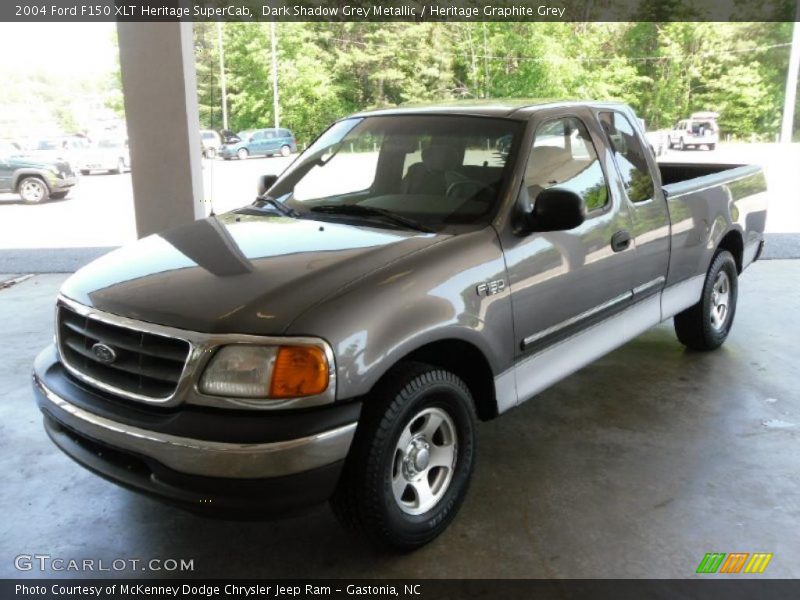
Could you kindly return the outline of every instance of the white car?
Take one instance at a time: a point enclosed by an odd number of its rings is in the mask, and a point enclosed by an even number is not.
[[[704,145],[710,150],[714,150],[718,142],[719,132],[717,121],[718,114],[711,112],[704,112],[700,113],[693,113],[690,118],[679,121],[668,134],[668,147],[683,150],[690,147],[697,148]]]
[[[200,135],[203,148],[203,156],[206,158],[212,159],[216,157],[219,148],[222,144],[222,140],[219,134],[213,130],[201,130]]]
[[[95,142],[88,149],[83,152],[78,161],[78,167],[82,175],[87,175],[94,171],[106,171],[121,174],[130,169],[130,158],[127,140],[106,139]]]

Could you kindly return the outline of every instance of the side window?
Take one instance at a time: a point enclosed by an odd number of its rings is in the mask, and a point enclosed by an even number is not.
[[[269,139],[273,139],[276,137],[275,132],[274,130],[268,130],[263,132],[264,138]]]
[[[654,192],[654,185],[646,158],[645,150],[629,121],[625,116],[617,112],[602,112],[599,116],[603,128],[608,137],[629,198],[633,202],[640,202],[652,199]]]
[[[580,195],[586,203],[587,211],[603,208],[607,204],[609,196],[606,181],[594,145],[584,124],[576,117],[565,117],[546,122],[538,127],[526,169],[525,182],[530,199],[534,202],[536,197],[542,190],[556,186],[570,190]]]
[[[251,141],[258,141],[263,140],[265,136],[263,131],[256,131],[251,137]]]

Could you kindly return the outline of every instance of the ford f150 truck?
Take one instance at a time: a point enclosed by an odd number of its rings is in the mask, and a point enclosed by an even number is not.
[[[678,339],[689,348],[712,351],[726,340],[735,316],[739,275],[761,253],[766,212],[766,179],[758,166],[657,164],[632,110],[622,104],[585,102],[408,107],[357,114],[336,122],[279,177],[267,178],[252,205],[148,237],[105,255],[66,280],[57,301],[55,344],[38,355],[32,379],[47,433],[59,448],[92,471],[124,486],[196,509],[261,517],[292,512],[328,499],[343,524],[382,544],[409,549],[429,542],[449,526],[465,496],[476,458],[476,421],[500,416],[573,372],[666,319],[673,318]]]

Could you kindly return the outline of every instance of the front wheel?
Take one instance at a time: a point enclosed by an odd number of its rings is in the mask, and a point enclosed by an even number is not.
[[[711,151],[715,150],[716,144],[714,143],[712,143],[707,145],[708,150]]]
[[[344,526],[381,545],[406,550],[414,549],[430,542],[443,532],[454,518],[466,495],[476,455],[475,414],[472,396],[464,382],[451,372],[421,363],[407,363],[400,366],[381,383],[366,401],[357,432],[340,481],[331,503],[336,516]]]
[[[125,162],[123,158],[119,158],[117,162],[117,166],[113,172],[117,174],[122,174],[125,172],[126,166]]]
[[[244,160],[248,158],[249,154],[248,150],[245,148],[240,148],[237,152],[237,158],[240,160]]]
[[[687,347],[702,351],[714,350],[723,344],[731,329],[735,314],[738,292],[738,278],[735,260],[728,251],[720,251],[713,260],[706,277],[701,298],[697,304],[685,310],[674,317],[674,327],[679,340]]]
[[[49,189],[43,180],[35,176],[31,176],[23,179],[19,184],[18,191],[21,198],[26,204],[34,204],[46,201],[49,197]]]
[[[682,151],[686,149],[686,146],[683,138],[680,138],[678,144],[678,148],[681,152]]]

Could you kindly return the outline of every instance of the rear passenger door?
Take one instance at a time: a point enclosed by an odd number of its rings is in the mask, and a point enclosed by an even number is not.
[[[614,162],[622,185],[620,191],[624,195],[631,217],[631,235],[636,254],[636,260],[632,271],[634,300],[639,300],[656,293],[664,287],[669,262],[670,244],[670,221],[666,202],[660,184],[660,177],[654,178],[652,174],[658,172],[658,166],[649,148],[642,143],[643,135],[636,127],[636,121],[632,116],[616,110],[599,111],[598,117],[614,155]]]
[[[612,247],[612,241],[625,238],[631,226],[627,206],[610,188],[605,168],[611,157],[601,152],[606,147],[599,125],[589,109],[577,108],[569,113],[543,112],[536,126],[525,170],[521,202],[532,208],[541,190],[556,186],[574,191],[585,200],[588,218],[576,229],[506,237],[504,241],[519,356],[523,358],[552,346],[626,307],[630,298],[633,259],[632,244],[621,242]],[[525,396],[526,382],[519,380],[520,393]]]

